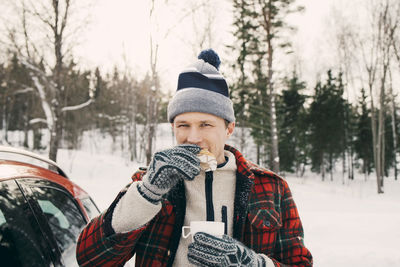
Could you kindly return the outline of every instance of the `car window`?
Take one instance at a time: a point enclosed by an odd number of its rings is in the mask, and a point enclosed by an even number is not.
[[[82,198],[81,201],[85,209],[86,210],[89,217],[89,219],[93,219],[95,217],[100,214],[100,213],[97,207],[91,198]]]
[[[4,215],[2,211],[0,209],[0,225],[4,224],[5,222],[6,224],[6,220]]]
[[[77,266],[76,255],[75,257],[76,241],[81,231],[86,224],[85,220],[76,204],[74,199],[68,194],[58,189],[51,187],[43,187],[31,186],[32,192],[48,222],[56,240],[66,266]]]
[[[18,186],[13,180],[0,182],[0,266],[48,266],[52,265],[50,258],[47,253],[49,249],[44,240],[34,216],[30,208]]]

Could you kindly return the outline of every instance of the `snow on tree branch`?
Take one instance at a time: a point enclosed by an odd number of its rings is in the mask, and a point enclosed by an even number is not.
[[[127,123],[129,121],[127,117],[123,115],[111,116],[103,113],[99,113],[98,116],[100,118],[104,118],[110,121],[122,122],[126,122]]]
[[[34,91],[35,90],[31,87],[28,87],[28,88],[17,90],[14,92],[14,95],[27,93],[30,92]]]
[[[42,118],[34,118],[36,119],[31,119],[29,122],[30,126],[31,125],[38,123],[43,123],[47,124],[47,120]]]
[[[41,100],[41,104],[46,117],[46,120],[48,128],[49,129],[51,130],[53,128],[54,122],[53,114],[51,110],[51,108],[47,100],[46,101],[46,96],[45,92],[44,87],[39,81],[38,77],[34,76],[33,75],[32,79],[39,94]]]
[[[64,107],[60,110],[63,112],[77,110],[81,109],[89,105],[94,102],[94,99],[90,98],[89,100],[81,104],[73,106],[65,107]]]

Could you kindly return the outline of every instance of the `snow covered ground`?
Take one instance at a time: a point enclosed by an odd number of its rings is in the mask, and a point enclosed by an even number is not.
[[[393,179],[386,180],[385,194],[379,196],[376,192],[376,185],[373,177],[367,182],[356,180],[350,185],[342,185],[327,181],[322,183],[317,176],[302,179],[293,177],[286,178],[290,185],[301,216],[305,232],[305,243],[314,256],[315,266],[329,267],[340,266],[358,266],[367,267],[390,266],[400,266],[400,227],[400,182]]]
[[[305,232],[305,243],[314,256],[314,267],[362,267],[400,266],[400,181],[396,181],[392,178],[385,179],[385,193],[380,195],[376,194],[376,183],[372,175],[366,183],[361,175],[355,180],[342,185],[341,173],[336,173],[333,183],[327,179],[324,183],[316,174],[307,174],[302,179],[288,175],[286,179],[290,186],[299,210]],[[61,149],[59,153],[59,163],[71,178],[75,182],[88,191],[101,209],[105,209],[112,201],[120,189],[128,183],[133,172],[144,164],[130,162],[127,155],[120,151],[119,146],[115,146],[109,138],[97,134],[86,136],[81,150],[77,151]],[[163,133],[157,140],[157,147],[162,148],[172,145],[172,139],[168,130],[164,128]]]

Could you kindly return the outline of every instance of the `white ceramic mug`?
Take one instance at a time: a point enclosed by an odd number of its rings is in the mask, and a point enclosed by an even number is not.
[[[193,242],[193,237],[195,233],[200,232],[204,232],[221,238],[224,233],[225,223],[221,222],[209,221],[191,221],[189,226],[183,226],[182,229],[182,237],[184,238],[188,238],[191,234],[192,236],[192,240]],[[188,228],[190,232],[185,233],[185,232]]]

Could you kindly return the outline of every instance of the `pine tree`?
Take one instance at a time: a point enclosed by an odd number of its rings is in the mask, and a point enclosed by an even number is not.
[[[278,102],[278,109],[279,133],[279,153],[281,157],[280,165],[282,171],[294,172],[295,171],[298,173],[302,164],[306,162],[304,144],[306,130],[305,115],[306,113],[304,105],[307,96],[301,94],[301,90],[306,88],[305,82],[300,81],[299,78],[295,72],[293,72],[292,77],[285,79],[286,90],[282,91],[282,95]]]
[[[361,90],[361,97],[359,101],[360,113],[357,117],[357,121],[356,136],[354,146],[356,158],[361,160],[362,164],[361,169],[366,178],[372,172],[374,159],[373,158],[372,138],[371,121],[370,112],[367,105],[367,96],[363,87]]]
[[[15,54],[14,54],[10,61],[8,68],[8,88],[10,91],[8,96],[9,102],[5,104],[9,107],[9,117],[8,130],[18,130],[23,132],[24,136],[21,145],[28,147],[28,133],[30,129],[32,129],[30,122],[36,114],[35,109],[38,105],[35,105],[35,96],[33,91],[30,87],[31,83],[28,69],[24,65],[20,64]]]
[[[75,62],[71,61],[66,67],[68,75],[64,79],[64,86],[70,88],[65,93],[65,106],[71,106],[78,105],[81,101],[81,99],[90,99],[88,88],[92,87],[91,80],[92,72],[87,70],[80,70]],[[63,141],[65,146],[71,149],[75,149],[79,147],[83,131],[89,129],[92,124],[93,117],[91,115],[87,110],[75,110],[65,114]]]
[[[260,151],[261,144],[260,140],[255,133],[259,131],[254,129],[259,124],[250,122],[250,101],[254,102],[252,95],[255,91],[251,73],[252,57],[252,53],[250,45],[253,43],[252,39],[254,38],[253,33],[255,29],[254,21],[248,18],[253,17],[251,4],[247,1],[239,0],[233,0],[234,14],[234,35],[237,40],[234,46],[228,46],[231,50],[237,53],[237,56],[234,63],[232,64],[233,72],[237,73],[237,78],[232,83],[230,87],[230,96],[232,100],[236,118],[236,125],[241,128],[240,137],[240,142],[239,146],[242,151],[247,144],[246,135],[246,128],[252,128],[252,135],[256,142],[257,147],[257,151]],[[258,152],[257,157],[257,163],[260,163],[260,156]]]
[[[274,84],[274,78],[275,66],[274,61],[277,52],[284,52],[289,45],[288,39],[284,37],[284,33],[293,29],[285,21],[286,16],[291,13],[302,9],[294,5],[295,0],[269,0],[265,1],[245,0],[234,0],[234,6],[235,18],[234,25],[236,30],[234,34],[241,47],[241,52],[236,63],[243,66],[247,62],[251,62],[248,73],[252,75],[248,82],[247,93],[250,103],[248,107],[250,127],[254,127],[252,134],[257,146],[258,163],[265,161],[265,157],[268,152],[271,167],[273,171],[279,172],[278,129],[276,117],[276,97],[277,91]],[[246,98],[243,93],[241,97]],[[245,67],[241,72],[246,71]]]
[[[344,121],[346,101],[342,98],[343,92],[343,88],[337,80],[338,78],[333,77],[330,69],[327,73],[328,77],[325,84],[318,83],[316,87],[316,92],[310,108],[310,114],[308,120],[310,124],[310,133],[309,140],[312,147],[311,153],[312,169],[322,174],[322,179],[325,179],[325,172],[329,170],[331,177],[331,181],[333,178],[333,169],[337,158],[343,153],[344,148]]]

